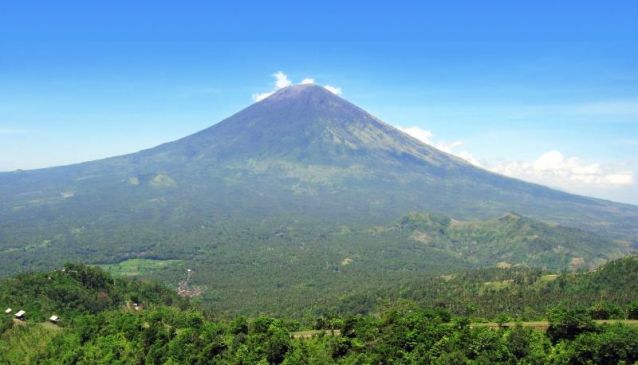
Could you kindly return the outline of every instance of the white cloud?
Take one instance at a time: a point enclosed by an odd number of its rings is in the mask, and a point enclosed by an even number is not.
[[[560,152],[555,150],[546,152],[533,161],[504,161],[486,165],[488,169],[501,174],[568,190],[587,186],[607,188],[617,186],[625,186],[634,184],[633,172],[628,170],[612,166],[603,166],[598,163],[586,162],[577,157],[566,157]]]
[[[431,131],[423,129],[419,127],[397,127],[398,129],[411,136],[419,140],[424,143],[428,144],[432,144],[432,140],[433,134]]]
[[[279,71],[272,75],[275,79],[274,90],[269,92],[258,93],[252,94],[253,101],[258,102],[270,96],[277,90],[292,85],[292,82],[288,78],[288,77],[283,71]]]
[[[613,174],[606,175],[605,179],[610,183],[613,185],[633,185],[634,181],[634,177],[632,172],[630,171],[624,171],[624,172]]]
[[[436,140],[433,132],[414,126],[412,127],[397,127],[402,131],[423,142],[451,154],[461,158],[475,165],[500,174],[524,180],[583,194],[589,194],[594,189],[603,189],[624,187],[633,185],[635,181],[633,172],[627,169],[616,166],[604,166],[599,163],[587,162],[577,157],[567,157],[557,150],[545,152],[533,161],[517,161],[507,160],[495,162],[480,161],[469,152],[460,148],[464,145],[463,141],[455,141],[449,142]]]
[[[278,89],[284,88],[291,85],[292,85],[292,83],[288,78],[286,74],[281,71],[279,71],[273,75],[276,79],[275,85],[277,90]]]
[[[438,149],[461,158],[477,166],[481,166],[481,164],[470,152],[463,150],[458,150],[459,147],[463,146],[464,142],[462,141],[454,141],[450,142],[442,141],[436,141],[433,139],[434,135],[431,131],[423,129],[419,127],[414,126],[412,127],[397,127],[398,129],[422,142],[433,146]]]
[[[458,157],[459,157],[468,162],[476,166],[483,167],[483,163],[477,159],[474,155],[469,152],[465,151],[456,151],[451,153]]]
[[[283,71],[278,71],[272,75],[275,79],[274,87],[272,91],[252,94],[253,101],[258,102],[263,100],[275,93],[278,90],[292,85],[293,83]],[[333,93],[337,95],[342,95],[342,89],[338,87],[330,86],[332,85],[325,85],[324,88]],[[304,85],[315,84],[315,78],[304,78],[299,84]]]
[[[341,88],[332,86],[330,85],[325,85],[324,88],[336,95],[342,95],[342,91]]]

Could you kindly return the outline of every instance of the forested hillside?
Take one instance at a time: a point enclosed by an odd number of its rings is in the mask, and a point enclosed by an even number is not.
[[[48,273],[26,273],[0,281],[0,304],[3,308],[12,308],[14,313],[21,309],[27,311],[27,318],[31,321],[43,321],[53,314],[60,316],[63,323],[80,314],[93,314],[107,310],[119,309],[133,303],[144,303],[148,305],[167,305],[184,306],[188,305],[187,301],[180,297],[173,291],[162,285],[154,282],[117,278],[113,277],[98,268],[80,264],[67,264],[62,268]]]
[[[537,320],[545,318],[547,311],[556,306],[578,307],[587,308],[596,319],[623,318],[638,299],[638,256],[632,256],[612,261],[591,272],[571,272],[555,273],[536,269],[522,268],[501,269],[497,268],[473,270],[446,275],[432,276],[399,283],[374,290],[355,292],[344,297],[325,313],[368,313],[384,305],[402,299],[414,301],[423,306],[442,307],[457,315],[467,315],[479,320],[503,317],[513,320]]]
[[[616,364],[638,362],[638,330],[632,321],[601,325],[592,319],[601,317],[601,312],[566,304],[547,309],[548,328],[546,332],[521,325],[493,327],[478,324],[470,317],[451,314],[443,302],[435,307],[404,301],[389,303],[367,315],[319,316],[307,321],[262,316],[221,318],[214,313],[195,309],[160,285],[127,279],[115,279],[98,269],[80,265],[67,265],[64,270],[48,273],[22,275],[2,282],[2,305],[9,301],[28,308],[26,319],[20,322],[4,314],[0,335],[0,363],[15,364],[355,364]],[[625,287],[631,278],[611,284],[608,280],[618,275],[636,275],[636,260],[624,259],[607,265],[596,273],[586,274],[587,279],[565,282],[565,287],[582,292],[601,289],[630,292],[634,287]],[[638,318],[638,302],[618,307],[617,318]],[[62,322],[55,324],[42,322],[51,310],[61,314]],[[603,298],[602,305],[615,303],[613,298],[608,302]],[[310,329],[317,331],[296,332]]]

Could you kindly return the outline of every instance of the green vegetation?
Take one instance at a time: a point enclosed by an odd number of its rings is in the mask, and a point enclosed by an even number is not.
[[[547,224],[513,213],[509,213],[497,219],[481,221],[455,221],[448,217],[435,214],[414,213],[404,217],[394,224],[374,229],[371,234],[387,242],[412,242],[430,247],[457,257],[477,266],[492,266],[508,268],[515,266],[521,266],[559,270],[591,269],[612,258],[617,258],[629,253],[627,245],[593,234],[575,229]]]
[[[129,259],[116,264],[107,264],[97,265],[105,271],[115,276],[146,276],[156,271],[182,262],[182,260],[162,260],[140,259]]]
[[[638,328],[635,321],[596,321],[598,317],[633,318],[638,307],[638,300],[621,305],[613,300],[620,298],[620,292],[635,292],[638,259],[626,258],[609,263],[594,273],[570,276],[577,281],[564,283],[565,291],[601,288],[618,294],[587,308],[566,304],[547,307],[546,321],[534,323],[506,322],[511,318],[503,313],[490,317],[494,323],[477,323],[475,318],[455,314],[443,303],[433,306],[406,300],[387,302],[368,314],[331,314],[298,319],[283,317],[255,316],[248,318],[239,316],[221,317],[215,312],[200,310],[161,285],[129,278],[114,278],[99,268],[73,264],[55,272],[23,274],[0,282],[1,304],[11,303],[28,308],[26,321],[14,321],[4,314],[0,335],[0,363],[17,364],[366,364],[632,364],[638,361]],[[59,326],[43,320],[52,310],[62,314],[63,321]],[[615,276],[629,276],[625,281],[609,281]],[[548,283],[561,283],[563,274]],[[496,291],[510,291],[515,284]],[[543,281],[544,274],[538,274],[538,280]]]
[[[0,281],[0,305],[27,311],[26,323],[4,316],[0,324],[0,363],[91,364],[206,364],[611,364],[636,362],[637,330],[624,324],[599,324],[603,319],[638,319],[638,262],[634,256],[602,264],[630,253],[638,233],[638,208],[569,194],[489,173],[413,139],[323,89],[311,86],[289,87],[200,133],[138,153],[65,167],[0,174],[0,276],[19,275]],[[547,333],[507,322],[547,320]],[[61,316],[60,325],[44,322],[52,313]],[[171,288],[179,288],[180,295],[198,297],[192,302],[178,296]],[[411,211],[443,212],[447,215],[415,213],[400,217]]]
[[[54,337],[60,335],[61,328],[38,323],[30,323],[28,324],[17,324],[0,335],[0,362],[11,364],[29,364],[37,362],[36,358],[40,353],[44,352],[51,342]]]
[[[560,306],[575,307],[585,307],[594,319],[636,318],[638,298],[638,255],[612,261],[591,272],[553,274],[549,276],[544,270],[521,268],[499,269],[494,268],[459,272],[449,276],[432,276],[367,291],[363,290],[351,293],[331,308],[332,313],[366,313],[374,310],[385,302],[394,302],[400,299],[415,301],[423,306],[440,306],[458,315],[472,316],[475,320],[494,319],[501,315],[524,321],[543,319],[549,309]]]
[[[197,134],[134,154],[57,168],[0,173],[0,278],[26,272],[52,270],[67,262],[84,262],[102,267],[115,275],[156,280],[174,289],[186,280],[186,270],[191,268],[190,290],[206,308],[226,316],[262,314],[303,318],[333,307],[339,313],[368,313],[376,309],[379,297],[391,300],[407,297],[424,303],[448,299],[423,294],[422,287],[439,294],[437,277],[463,271],[497,267],[511,268],[513,274],[481,273],[481,283],[455,278],[448,285],[456,286],[461,298],[492,297],[492,292],[514,293],[521,288],[515,277],[527,267],[543,269],[546,276],[564,271],[591,270],[606,261],[629,254],[638,236],[638,207],[571,195],[489,173],[415,140],[319,87],[297,86],[282,91]],[[504,303],[509,315],[526,313],[527,309]],[[533,298],[530,317],[542,315],[542,309]],[[538,291],[546,284],[523,272]],[[376,294],[380,287],[389,294]]]
[[[542,364],[617,364],[620,360],[631,364],[638,359],[638,330],[624,325],[598,326],[580,312],[561,310],[560,315],[554,315],[547,334],[521,327],[495,329],[469,326],[467,319],[457,318],[451,321],[449,315],[439,310],[423,309],[408,303],[391,307],[373,316],[333,318],[323,324],[336,329],[313,337],[296,338],[289,333],[299,327],[298,323],[265,317],[247,319],[240,317],[230,321],[215,320],[198,311],[183,311],[175,308],[157,307],[137,312],[119,310],[75,317],[69,327],[62,331],[53,331],[37,324],[16,326],[1,337],[0,344],[0,359],[15,364],[27,363],[68,364],[218,364],[349,364],[353,363],[396,364],[427,364],[454,363],[503,364],[521,363]]]
[[[547,268],[543,275],[551,275],[563,270],[583,270],[595,267],[605,260],[618,257],[626,252],[622,244],[591,233],[543,223],[525,217],[509,214],[499,219],[480,221],[457,221],[441,215],[414,213],[385,225],[333,225],[302,222],[287,224],[265,221],[261,225],[193,226],[183,241],[170,231],[170,224],[156,232],[148,226],[140,225],[123,236],[102,234],[94,236],[80,229],[71,234],[77,239],[72,245],[65,245],[63,239],[50,241],[46,247],[32,250],[24,249],[0,257],[0,272],[8,273],[17,266],[26,265],[34,270],[50,270],[55,263],[67,260],[86,261],[99,265],[116,276],[130,276],[155,280],[174,288],[186,279],[186,269],[193,269],[191,285],[201,290],[200,300],[209,308],[219,313],[254,315],[258,314],[285,315],[299,318],[348,299],[353,295],[366,297],[366,311],[371,310],[379,296],[378,289],[405,287],[404,292],[415,286],[437,280],[440,275],[447,275],[483,267],[510,267],[511,272],[536,272],[525,267]],[[498,274],[481,274],[484,291],[492,291],[509,287],[516,275],[503,275],[503,270],[487,270]],[[144,236],[152,237],[139,253],[131,242],[145,242]],[[122,242],[117,248],[109,247],[108,240]],[[40,249],[47,249],[48,255],[40,257]],[[536,286],[541,287],[546,284],[533,278]],[[549,281],[554,277],[548,276],[542,279]],[[448,285],[457,285],[455,279]]]
[[[67,264],[61,269],[47,273],[33,273],[21,274],[13,278],[6,279],[0,282],[0,305],[4,308],[12,308],[15,312],[21,309],[27,311],[27,317],[30,321],[41,322],[45,321],[52,315],[60,316],[62,325],[67,324],[69,319],[81,314],[97,313],[108,310],[121,308],[132,302],[186,306],[186,302],[172,291],[158,283],[118,278],[114,278],[100,269],[80,264]]]

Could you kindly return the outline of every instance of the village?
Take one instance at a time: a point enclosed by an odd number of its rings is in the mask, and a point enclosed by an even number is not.
[[[190,283],[195,270],[187,269],[187,275],[185,280],[179,282],[177,290],[177,294],[182,297],[191,298],[201,295],[203,291],[201,287],[193,286]]]
[[[14,313],[13,315],[13,320],[18,324],[23,324],[26,320],[27,319],[26,314],[27,314],[25,310],[21,309]],[[48,318],[48,322],[49,322],[55,325],[58,325],[60,321],[60,317],[57,315],[53,314]],[[6,308],[4,312],[5,315],[9,316],[13,313],[13,309],[11,308]]]

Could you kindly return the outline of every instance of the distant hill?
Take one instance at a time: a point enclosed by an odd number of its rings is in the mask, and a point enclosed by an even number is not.
[[[414,301],[425,307],[436,307],[445,308],[455,314],[472,316],[491,319],[501,316],[523,320],[539,320],[545,318],[546,313],[552,308],[560,306],[586,309],[599,319],[622,318],[626,315],[625,309],[630,307],[635,308],[633,316],[638,316],[638,256],[631,256],[608,262],[594,271],[574,273],[548,271],[524,267],[502,268],[494,268],[460,271],[449,275],[427,276],[405,280],[374,289],[355,290],[335,301],[324,309],[325,313],[369,313],[388,303],[404,300]]]
[[[298,85],[282,89],[271,96],[196,134],[137,153],[68,166],[0,174],[0,275],[41,267],[54,267],[65,261],[115,262],[129,258],[193,258],[210,253],[223,242],[255,232],[274,237],[279,229],[309,232],[306,236],[296,235],[298,241],[311,241],[320,234],[328,234],[342,226],[367,227],[385,224],[413,211],[436,212],[460,220],[493,219],[511,211],[548,223],[577,228],[625,241],[625,245],[635,243],[638,236],[638,207],[573,195],[491,173],[414,139],[321,87],[312,85]],[[563,251],[576,252],[590,258],[586,265],[617,253],[620,247],[613,240],[585,241],[582,247],[568,247],[543,236],[546,226],[533,226],[538,238],[521,233],[509,252],[502,230],[489,245],[483,230],[474,231],[468,227],[451,229],[449,239],[437,243],[446,247],[435,247],[453,260],[459,260],[451,252],[464,256],[460,261],[478,264],[515,263],[507,255],[518,257],[529,251],[528,264],[552,267],[565,264]],[[486,248],[458,245],[456,241],[475,238]],[[554,248],[559,258],[551,258],[545,246]],[[413,231],[415,240],[428,240]],[[488,254],[488,248],[499,250]]]
[[[462,259],[471,264],[482,266],[496,266],[504,268],[515,266],[524,266],[556,270],[567,269],[591,269],[613,258],[617,258],[628,253],[630,249],[627,245],[595,234],[572,228],[551,225],[513,213],[509,213],[499,218],[481,221],[458,221],[442,215],[413,213],[400,219],[396,224],[371,230],[371,234],[389,242],[400,240],[409,241],[443,251]]]

